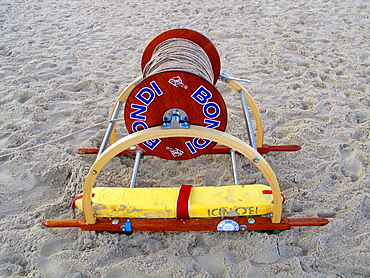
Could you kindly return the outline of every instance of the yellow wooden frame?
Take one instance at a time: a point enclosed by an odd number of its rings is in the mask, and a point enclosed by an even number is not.
[[[273,196],[272,223],[280,223],[281,219],[282,209],[281,191],[276,177],[273,171],[265,159],[255,150],[248,144],[241,140],[231,135],[221,131],[200,126],[193,125],[188,129],[163,129],[160,127],[154,127],[146,129],[130,134],[115,142],[102,153],[96,160],[92,166],[87,176],[83,190],[83,209],[87,223],[92,224],[96,224],[96,218],[94,210],[92,206],[92,189],[98,175],[102,169],[111,159],[124,150],[129,148],[142,142],[159,138],[178,137],[197,137],[207,139],[227,146],[238,151],[253,162],[263,174],[271,187]]]

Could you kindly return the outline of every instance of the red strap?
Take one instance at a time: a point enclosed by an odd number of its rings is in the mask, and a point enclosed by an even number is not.
[[[265,194],[272,194],[273,193],[272,190],[263,190],[262,193]],[[281,196],[283,200],[282,199],[282,203],[285,203],[286,199],[285,197],[281,192]]]
[[[189,199],[192,187],[194,186],[190,185],[182,185],[180,188],[178,197],[177,202],[176,218],[181,219],[188,219],[189,217]]]
[[[83,195],[80,195],[78,196],[72,201],[71,210],[74,210],[76,208],[76,204],[75,204],[77,200],[84,198],[83,197]],[[95,193],[92,193],[92,197],[96,196],[95,195]]]

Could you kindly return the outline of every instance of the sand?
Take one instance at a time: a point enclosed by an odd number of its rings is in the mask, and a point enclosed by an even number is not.
[[[127,1],[79,0],[52,1],[2,0],[0,6],[1,23],[0,62],[1,93],[0,102],[0,178],[0,277],[13,277],[229,277],[370,277],[370,258],[369,125],[370,5],[368,1],[214,1]],[[140,75],[140,60],[144,48],[155,35],[172,28],[190,28],[207,36],[217,48],[221,58],[222,70],[231,76],[250,79],[252,83],[246,86],[260,109],[265,129],[265,144],[301,144],[302,151],[286,153],[270,153],[265,156],[275,173],[287,198],[282,215],[290,217],[327,217],[331,223],[322,227],[296,227],[279,233],[155,232],[136,232],[132,236],[82,231],[77,228],[51,229],[41,226],[42,221],[50,218],[73,219],[70,203],[80,192],[94,156],[76,155],[77,147],[99,147],[107,125],[97,126],[59,141],[52,141],[107,120],[115,100],[123,88]],[[144,158],[138,178],[138,186],[178,186],[184,183],[199,185],[221,185],[233,183],[230,158],[222,156],[203,157],[182,162],[166,161],[156,158]],[[228,132],[246,140],[245,126],[238,94],[219,81],[217,87],[222,94],[228,107]],[[103,184],[128,185],[134,158],[117,158],[111,162],[99,181]],[[239,158],[242,183],[258,182],[262,177],[245,158]],[[118,132],[123,135],[127,134],[122,121]],[[27,151],[19,151],[35,146],[40,147]]]

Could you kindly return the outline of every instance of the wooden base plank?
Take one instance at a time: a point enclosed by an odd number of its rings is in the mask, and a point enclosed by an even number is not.
[[[256,217],[254,218],[210,218],[188,219],[130,219],[132,231],[217,231],[220,223],[226,220],[233,221],[239,225],[237,231],[258,231],[281,230],[285,230],[294,226],[323,226],[330,222],[324,218],[290,218],[282,217],[281,223],[272,223],[270,217]],[[50,219],[43,222],[43,225],[47,227],[78,227],[83,230],[102,231],[123,232],[122,228],[127,224],[127,219],[117,219],[97,218],[96,224],[87,224],[86,220],[83,218],[80,220],[60,220]]]
[[[270,152],[289,151],[297,151],[301,149],[301,147],[297,145],[282,145],[272,146],[264,144],[261,148],[257,148],[257,151],[261,154],[266,154]],[[229,154],[230,150],[230,148],[226,146],[222,145],[216,145],[216,146],[207,152],[205,153],[208,154]],[[140,150],[143,151],[142,155],[153,155],[146,151],[141,148],[140,146],[136,146],[135,149],[128,149],[118,154],[118,156],[134,156],[136,155],[136,151]],[[99,148],[80,148],[76,150],[78,154],[98,154],[99,150]]]

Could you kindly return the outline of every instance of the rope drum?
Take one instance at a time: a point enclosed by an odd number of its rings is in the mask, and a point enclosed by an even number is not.
[[[143,75],[143,79],[132,91],[128,97],[125,105],[124,116],[127,129],[130,133],[156,126],[163,125],[164,115],[168,115],[169,111],[180,111],[181,117],[187,119],[189,125],[198,125],[225,131],[226,127],[226,107],[221,95],[214,86],[218,79],[220,71],[220,59],[217,51],[211,42],[203,35],[195,31],[184,29],[173,29],[160,34],[149,43],[143,53],[141,66]],[[216,143],[200,138],[192,138],[174,137],[172,138],[162,138],[144,142],[139,146],[154,155],[168,160],[181,160],[194,158],[205,153],[214,147]]]

